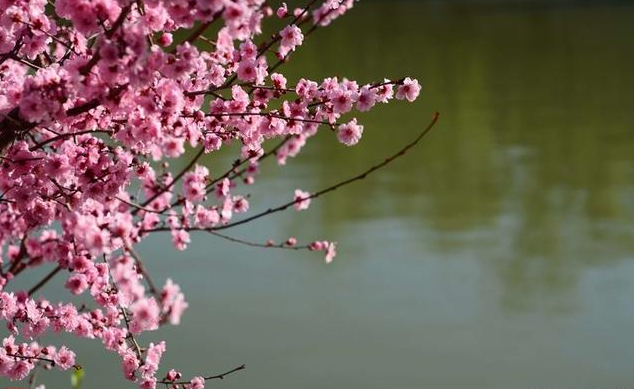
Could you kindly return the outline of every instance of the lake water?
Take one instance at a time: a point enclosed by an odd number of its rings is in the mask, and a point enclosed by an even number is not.
[[[297,389],[350,388],[634,388],[634,23],[634,7],[618,5],[552,6],[457,5],[387,1],[362,3],[335,24],[310,36],[285,71],[291,81],[306,74],[315,79],[331,75],[347,76],[364,82],[407,75],[418,78],[424,89],[416,104],[397,102],[358,116],[365,127],[364,137],[356,148],[345,148],[326,130],[283,170],[268,161],[253,191],[252,210],[261,210],[289,199],[295,189],[316,190],[359,172],[399,148],[427,124],[434,110],[442,112],[440,123],[415,151],[373,176],[319,200],[303,213],[290,211],[230,231],[235,236],[263,240],[295,236],[302,241],[323,238],[339,241],[338,258],[329,266],[315,253],[251,249],[205,235],[196,235],[189,251],[181,254],[171,247],[169,235],[156,236],[140,248],[149,269],[161,283],[169,275],[182,285],[190,305],[180,326],[166,328],[142,340],[168,339],[163,367],[177,367],[185,374],[218,373],[245,362],[248,368],[208,387]],[[85,389],[132,387],[122,377],[118,357],[99,350],[92,341],[72,342],[86,368]],[[69,387],[67,374],[49,373],[41,378],[51,388]],[[226,170],[228,158],[207,159],[212,174]]]

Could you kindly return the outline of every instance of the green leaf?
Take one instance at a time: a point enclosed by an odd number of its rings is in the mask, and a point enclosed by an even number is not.
[[[84,370],[81,367],[74,370],[71,375],[71,385],[73,389],[80,389],[84,374]]]

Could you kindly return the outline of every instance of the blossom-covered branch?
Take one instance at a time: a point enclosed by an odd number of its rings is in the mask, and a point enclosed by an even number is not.
[[[422,89],[417,80],[408,77],[360,82],[340,77],[289,80],[278,70],[305,41],[307,37],[353,8],[354,0],[311,0],[303,7],[291,10],[283,3],[273,9],[263,0],[0,0],[0,318],[10,332],[0,347],[0,376],[33,382],[37,366],[65,370],[77,366],[75,353],[64,345],[41,345],[35,340],[48,333],[68,333],[99,344],[120,357],[124,377],[143,389],[153,389],[160,383],[172,388],[202,389],[207,380],[220,379],[245,368],[243,364],[222,374],[184,379],[177,370],[159,365],[166,346],[164,341],[142,345],[139,335],[166,325],[178,325],[188,305],[178,285],[170,277],[161,284],[152,279],[146,264],[134,248],[153,232],[170,231],[175,249],[184,250],[190,241],[190,231],[204,231],[222,239],[251,247],[322,251],[328,263],[335,257],[335,242],[301,236],[311,244],[299,244],[294,236],[280,243],[251,241],[217,232],[291,208],[306,210],[311,200],[363,178],[393,161],[419,142],[435,122],[401,150],[358,175],[311,194],[297,188],[285,204],[250,215],[250,198],[243,185],[255,185],[261,163],[270,158],[283,166],[322,130],[335,134],[333,141],[350,147],[360,143],[364,127],[351,112],[364,112],[395,99],[413,102]],[[240,145],[229,166],[209,168],[203,163],[234,143]],[[70,301],[47,299],[47,284],[62,282]],[[262,38],[263,24],[273,17],[284,21],[284,27],[267,39]],[[185,157],[189,148],[191,154],[178,170],[172,162]],[[70,303],[72,294],[87,299],[81,304]],[[35,268],[42,268],[43,278],[34,280]],[[27,279],[29,287],[22,289],[16,278]]]

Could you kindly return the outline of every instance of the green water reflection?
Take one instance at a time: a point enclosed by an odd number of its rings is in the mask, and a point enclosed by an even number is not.
[[[346,226],[346,221],[396,217],[415,236],[425,236],[421,230],[435,235],[424,242],[435,250],[478,249],[489,259],[505,288],[503,303],[509,308],[522,306],[534,293],[536,305],[549,304],[551,292],[559,295],[574,287],[586,266],[604,266],[632,253],[631,228],[634,212],[632,196],[634,125],[632,110],[634,75],[632,8],[616,7],[539,8],[471,7],[424,7],[411,2],[364,4],[344,22],[323,33],[301,52],[288,70],[299,76],[304,68],[323,77],[329,74],[352,75],[361,80],[376,79],[382,75],[410,74],[422,80],[425,90],[416,105],[398,104],[374,111],[364,118],[367,135],[360,147],[353,151],[336,146],[324,135],[310,159],[310,181],[325,183],[357,169],[395,148],[424,123],[436,108],[443,113],[441,124],[425,146],[374,181],[348,188],[346,194],[325,199],[320,209],[322,223],[337,231],[338,224]]]
[[[361,170],[401,146],[439,110],[442,121],[420,148],[371,178],[316,202],[307,212],[285,214],[236,230],[235,235],[279,239],[292,234],[303,240],[321,237],[340,241],[339,258],[329,267],[313,254],[249,250],[199,235],[184,256],[170,248],[168,236],[156,237],[141,248],[150,268],[160,280],[170,275],[182,284],[191,306],[181,326],[163,330],[168,342],[165,366],[179,366],[184,373],[215,372],[245,362],[248,370],[209,386],[221,388],[444,388],[631,387],[634,383],[634,309],[631,299],[634,292],[634,131],[634,8],[626,6],[541,7],[467,6],[388,1],[362,3],[347,16],[309,39],[285,70],[291,81],[308,74],[315,79],[335,74],[364,81],[407,75],[419,78],[425,89],[415,105],[396,102],[359,117],[366,127],[364,139],[352,150],[337,143],[331,133],[323,132],[285,170],[266,163],[260,187],[253,187],[252,210],[285,201],[296,187],[312,191]],[[74,344],[87,365],[86,388],[124,387],[116,357],[95,350],[90,343]],[[208,159],[211,172],[224,171],[227,159]],[[67,378],[52,374],[52,382],[62,388]]]

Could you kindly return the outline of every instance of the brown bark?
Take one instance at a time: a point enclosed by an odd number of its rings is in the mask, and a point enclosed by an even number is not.
[[[35,124],[28,122],[20,117],[19,108],[17,107],[8,112],[0,123],[0,153],[2,152],[18,138],[36,126]]]

